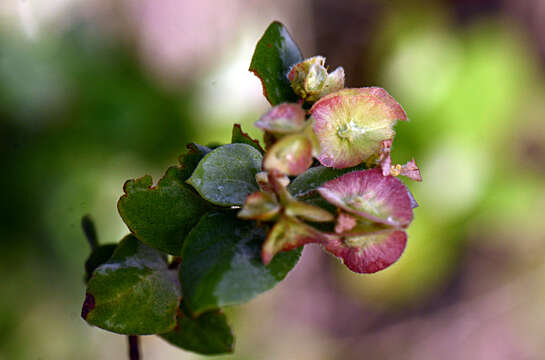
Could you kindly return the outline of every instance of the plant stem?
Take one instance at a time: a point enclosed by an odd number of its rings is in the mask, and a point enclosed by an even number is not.
[[[140,360],[139,339],[140,338],[136,335],[130,335],[128,336],[129,350],[129,359],[132,360]]]
[[[99,245],[98,238],[93,220],[91,219],[90,215],[84,215],[81,221],[81,225],[84,233],[91,248],[91,250],[95,250]]]

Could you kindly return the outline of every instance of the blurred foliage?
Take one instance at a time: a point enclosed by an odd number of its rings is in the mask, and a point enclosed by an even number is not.
[[[120,196],[124,179],[143,175],[140,169],[144,163],[151,169],[173,163],[193,134],[193,116],[190,110],[192,96],[190,90],[168,91],[160,88],[142,67],[132,47],[111,34],[101,34],[95,27],[80,23],[63,33],[44,35],[40,41],[31,41],[4,28],[0,33],[0,142],[2,150],[2,188],[6,190],[0,206],[1,222],[0,228],[2,260],[0,267],[2,273],[10,273],[14,267],[20,269],[1,285],[1,294],[12,293],[13,297],[2,296],[0,318],[0,349],[7,347],[0,355],[10,359],[27,358],[32,351],[25,351],[23,344],[11,341],[19,336],[18,330],[27,312],[13,311],[13,307],[28,307],[36,304],[36,299],[49,285],[48,291],[70,292],[56,300],[71,307],[79,302],[80,289],[74,287],[81,279],[81,265],[88,253],[79,224],[82,214],[91,213],[98,219],[100,237],[103,242],[116,242],[126,232],[117,214],[115,199]],[[75,343],[65,347],[76,353],[61,358],[74,358],[80,344]],[[77,318],[75,307],[69,313]]]

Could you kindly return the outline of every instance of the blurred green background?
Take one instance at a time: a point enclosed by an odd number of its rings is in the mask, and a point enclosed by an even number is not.
[[[514,359],[544,359],[545,355],[545,6],[544,0],[346,1],[307,0],[301,1],[186,0],[88,1],[6,0],[0,4],[0,134],[2,199],[0,206],[0,360],[35,359],[125,359],[126,338],[89,327],[79,316],[84,293],[83,263],[89,251],[79,225],[82,214],[90,213],[96,220],[101,242],[116,242],[128,231],[115,211],[124,180],[150,174],[157,179],[191,141],[226,142],[233,122],[241,123],[254,137],[260,134],[251,124],[268,108],[258,80],[247,70],[254,47],[270,20],[284,21],[306,56],[325,55],[331,67],[344,66],[349,86],[383,86],[405,107],[411,122],[398,124],[393,159],[403,163],[415,156],[425,181],[408,184],[420,204],[409,232],[408,248],[399,262],[381,273],[364,276],[353,274],[315,247],[308,246],[299,265],[281,285],[246,305],[229,310],[237,340],[237,353],[224,359]],[[176,349],[156,337],[143,337],[144,359],[198,359],[202,357]]]

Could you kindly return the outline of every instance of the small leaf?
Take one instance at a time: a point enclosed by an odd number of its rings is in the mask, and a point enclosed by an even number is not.
[[[312,145],[305,135],[301,134],[294,134],[285,136],[273,145],[266,154],[263,164],[264,170],[275,170],[287,175],[299,175],[309,168],[312,163]]]
[[[279,212],[281,208],[274,196],[272,194],[259,191],[248,196],[245,201],[243,208],[238,212],[238,217],[244,219],[249,219],[267,221],[273,219]]]
[[[159,336],[170,343],[185,350],[208,355],[215,355],[233,352],[234,338],[226,317],[222,312],[216,310],[204,313],[195,318],[180,308],[177,318],[177,325],[174,330],[164,334],[160,334]]]
[[[317,188],[326,182],[334,179],[346,173],[358,170],[364,170],[366,165],[362,164],[352,168],[340,169],[329,168],[324,166],[318,166],[310,168],[302,174],[297,177],[288,185],[288,189],[291,194],[296,197],[302,196],[307,193]]]
[[[181,166],[180,178],[183,181],[187,180],[191,175],[195,169],[202,158],[213,149],[195,143],[191,143],[187,145],[188,151],[184,154],[179,157],[178,160]]]
[[[87,259],[85,263],[85,268],[86,272],[85,281],[88,282],[92,275],[95,269],[109,260],[117,247],[117,244],[105,244],[107,245],[102,245],[93,250],[89,257]]]
[[[407,120],[406,114],[402,108],[384,89],[373,87],[355,89],[344,89],[330,94],[322,98],[314,104],[310,111],[314,120],[314,131],[320,143],[321,153],[318,158],[321,164],[329,167],[344,168],[358,165],[380,151],[382,141],[392,139],[395,133],[393,127],[397,120]]]
[[[285,134],[301,131],[305,125],[305,112],[301,106],[302,105],[291,103],[283,103],[273,107],[273,108],[259,119],[255,124],[255,126],[265,131],[266,131],[278,134]]]
[[[413,213],[411,205],[411,201],[408,194],[408,190],[402,182],[391,176],[384,177],[380,169],[376,168],[369,170],[352,172],[330,181],[322,185],[318,190],[323,197],[332,204],[335,205],[348,212],[368,219],[377,222],[398,227],[405,227],[412,221]]]
[[[183,182],[183,174],[184,170],[176,167],[170,167],[156,187],[152,187],[152,178],[148,176],[135,180],[128,180],[124,186],[125,194],[118,200],[118,208],[120,215],[131,231],[142,241],[155,248],[173,255],[179,255],[182,248],[183,242],[185,237],[198,220],[209,208],[208,204],[195,193],[188,185]]]
[[[168,265],[165,256],[156,250],[144,244],[132,235],[128,235],[120,243],[110,260],[96,269],[88,284],[85,302],[82,311],[82,316],[88,323],[109,331],[121,334],[140,335],[168,332],[176,326],[176,313],[180,300],[181,294],[175,271],[168,270]]]
[[[216,205],[225,206],[242,205],[247,196],[257,191],[258,187],[254,176],[261,171],[262,154],[248,144],[228,144],[218,147],[212,151],[203,158],[187,182],[194,187],[203,198]]]
[[[393,230],[391,231],[355,237],[345,238],[330,236],[328,241],[324,243],[324,249],[329,252],[342,259],[345,265],[351,270],[357,273],[373,273],[385,269],[399,259],[405,248],[407,239],[406,231],[399,231]]]
[[[251,138],[250,136],[242,131],[241,126],[240,124],[234,124],[232,132],[232,138],[231,143],[240,143],[249,145],[253,147],[262,153],[264,153],[264,150],[259,143],[259,141]]]
[[[182,254],[182,262],[180,268],[180,277],[186,305],[195,316],[209,310],[224,306],[242,303],[271,288],[284,278],[297,262],[301,251],[293,251],[280,254],[267,266],[263,265],[260,257],[261,247],[265,239],[265,232],[252,222],[238,220],[235,214],[225,213],[211,213],[203,217],[187,238]]]
[[[262,83],[264,95],[273,106],[283,102],[295,102],[297,98],[290,85],[290,83],[286,75],[292,65],[302,61],[303,58],[300,51],[285,27],[280,22],[273,22],[269,26],[264,34],[257,44],[251,63],[249,70],[259,77]]]
[[[319,232],[311,227],[291,217],[283,216],[274,226],[268,235],[261,252],[262,259],[264,264],[269,264],[275,255],[282,251],[288,251],[304,245],[308,243],[321,242],[322,238]]]

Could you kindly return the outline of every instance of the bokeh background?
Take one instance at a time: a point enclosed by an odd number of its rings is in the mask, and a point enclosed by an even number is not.
[[[227,142],[232,124],[238,122],[255,137],[260,134],[251,124],[268,108],[258,80],[247,70],[255,44],[271,20],[284,21],[306,56],[325,55],[331,67],[344,66],[349,86],[383,86],[405,107],[411,122],[398,124],[393,156],[400,163],[416,157],[425,181],[417,184],[406,181],[420,203],[409,231],[408,248],[398,263],[377,275],[354,275],[318,248],[308,245],[297,268],[279,285],[248,304],[228,310],[237,339],[236,354],[220,359],[470,359],[545,359],[545,0],[448,0],[442,1],[380,0],[268,0],[258,1],[230,0],[1,0],[0,5],[0,149],[1,153],[0,248],[0,359],[125,359],[126,338],[89,327],[79,316],[84,293],[83,264],[89,250],[79,226],[81,215],[89,213],[95,218],[102,243],[118,241],[127,231],[115,209],[124,180],[150,174],[155,178],[184,151],[185,142]],[[154,337],[143,337],[144,359],[201,359],[196,355],[181,351]]]

